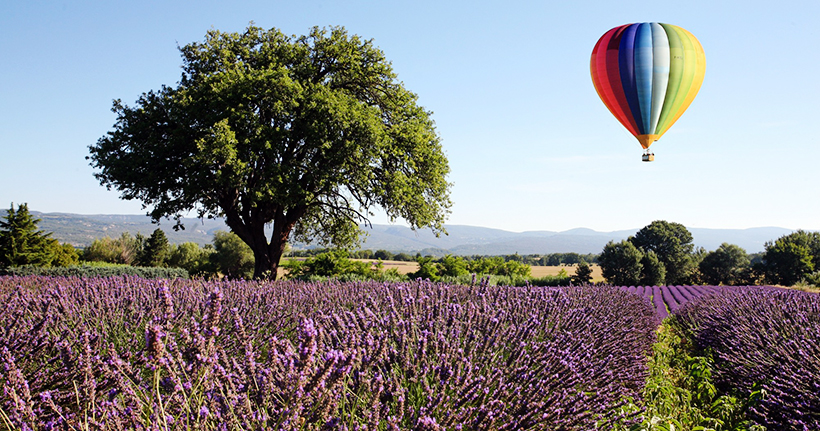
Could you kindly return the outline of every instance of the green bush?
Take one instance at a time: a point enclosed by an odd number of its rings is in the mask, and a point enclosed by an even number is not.
[[[21,276],[26,276],[35,275],[39,276],[72,277],[88,278],[99,277],[132,276],[149,279],[166,278],[189,278],[189,274],[185,269],[177,268],[139,267],[124,265],[96,265],[74,265],[66,267],[45,267],[30,265],[12,267],[0,270],[0,275]]]
[[[518,276],[468,274],[459,276],[448,276],[440,277],[437,281],[449,284],[471,285],[476,284],[481,284],[491,286],[514,286],[519,287],[528,285],[533,286],[568,286],[570,283],[570,276],[547,276],[538,278],[534,278]]]
[[[629,426],[614,427],[618,431],[691,430],[731,430],[766,431],[762,427],[752,424],[746,416],[754,404],[758,403],[765,394],[755,385],[751,394],[744,395],[732,392],[721,392],[715,385],[713,377],[714,361],[710,352],[696,352],[692,345],[691,338],[672,315],[662,323],[657,332],[658,338],[648,363],[649,375],[644,389],[643,400],[625,404],[624,413],[640,414],[642,422]]]
[[[380,280],[382,265],[380,260],[374,268],[372,263],[348,259],[349,253],[343,250],[334,250],[325,253],[321,253],[312,258],[308,258],[303,261],[291,260],[284,263],[287,278],[310,281],[320,281],[330,279],[336,279],[348,281]]]
[[[531,278],[529,280],[529,284],[535,286],[569,286],[571,283],[572,277],[568,275],[548,275],[543,277]]]
[[[813,287],[820,287],[820,271],[816,271],[811,273],[804,276],[801,281],[798,285],[802,284],[807,285]]]

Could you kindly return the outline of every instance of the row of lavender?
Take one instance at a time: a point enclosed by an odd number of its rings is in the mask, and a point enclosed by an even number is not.
[[[670,312],[674,313],[683,305],[688,302],[707,294],[719,292],[722,287],[714,286],[630,286],[621,288],[627,291],[640,296],[651,303],[654,307],[658,317],[661,321],[668,316]]]
[[[750,393],[756,383],[766,393],[759,405],[752,407],[752,420],[771,429],[820,430],[820,295],[768,286],[725,287],[721,286],[631,286],[622,289],[639,296],[654,306],[659,319],[664,319],[671,312],[686,332],[690,334],[696,348],[701,351],[711,351],[715,360],[715,380],[722,391],[738,390],[742,393]]]
[[[725,291],[732,291],[738,289],[755,289],[762,290],[781,291],[782,289],[770,286],[747,286],[743,287],[725,286],[695,285],[687,286],[637,286],[621,287],[623,290],[640,296],[651,303],[655,309],[659,320],[663,320],[671,314],[674,314],[686,304],[698,298],[712,294],[720,294]]]
[[[157,281],[126,278],[82,279],[0,278],[0,303],[6,304],[0,319],[0,352],[3,365],[0,422],[12,429],[207,429],[219,429],[217,423],[231,429],[509,429],[590,429],[622,421],[620,405],[626,397],[639,398],[647,372],[646,359],[654,338],[655,316],[651,306],[638,297],[612,287],[538,288],[503,288],[422,283],[284,283]]]
[[[711,350],[715,363],[715,381],[720,390],[737,389],[748,394],[756,383],[765,393],[763,400],[751,408],[751,419],[771,430],[820,430],[820,295],[786,289],[755,287],[722,288],[715,294],[706,295],[685,305],[675,313],[677,320],[691,336],[696,347],[702,350]]]

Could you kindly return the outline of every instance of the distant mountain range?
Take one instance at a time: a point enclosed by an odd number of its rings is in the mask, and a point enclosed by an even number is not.
[[[543,254],[563,252],[590,253],[599,253],[610,240],[620,241],[636,233],[640,228],[608,232],[600,232],[585,228],[578,228],[565,231],[531,231],[518,233],[495,229],[458,225],[445,226],[449,235],[437,238],[429,231],[414,232],[404,226],[374,225],[372,229],[364,229],[369,235],[363,248],[374,250],[380,249],[411,252],[420,251],[424,254],[440,255],[446,253],[461,255]],[[793,231],[789,229],[774,227],[763,227],[746,229],[720,229],[688,228],[693,236],[695,245],[711,251],[717,248],[724,242],[738,245],[750,253],[763,251],[765,244]]]
[[[437,238],[428,230],[414,231],[404,226],[392,225],[374,225],[363,230],[368,234],[361,248],[365,249],[437,255],[449,254],[460,255],[544,254],[562,252],[599,253],[609,240],[619,241],[635,234],[640,228],[608,232],[600,232],[584,228],[578,228],[565,231],[533,231],[517,233],[497,229],[460,225],[446,225],[447,234]],[[203,245],[211,242],[214,232],[220,230],[229,230],[222,220],[187,218],[183,219],[186,230],[176,231],[172,229],[174,222],[169,220],[163,221],[158,225],[152,224],[149,217],[140,215],[85,215],[61,213],[43,213],[32,211],[33,215],[40,219],[39,228],[52,233],[55,239],[80,247],[87,246],[96,238],[121,236],[122,232],[141,233],[147,237],[158,227],[162,228],[171,243],[193,242]],[[765,242],[774,240],[793,231],[775,226],[744,229],[720,229],[688,228],[694,238],[695,245],[712,251],[725,242],[738,245],[750,253],[763,251]],[[306,248],[305,244],[295,244],[294,248]]]

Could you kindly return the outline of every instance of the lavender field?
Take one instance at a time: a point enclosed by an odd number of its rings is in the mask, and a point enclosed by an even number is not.
[[[719,294],[725,291],[730,291],[740,288],[735,287],[717,286],[707,286],[637,286],[621,287],[621,289],[640,296],[651,303],[655,310],[659,319],[662,320],[671,314],[675,313],[685,304],[696,299],[708,294]],[[746,290],[750,289],[779,290],[770,286],[745,287]]]
[[[11,429],[345,429],[590,429],[635,420],[623,417],[621,408],[626,398],[639,398],[646,375],[646,358],[653,342],[656,319],[652,308],[641,298],[613,287],[553,288],[502,288],[425,283],[285,283],[162,281],[123,278],[87,279],[31,278],[0,278],[0,301],[8,305],[0,320],[0,352],[3,364],[2,424]]]
[[[759,404],[751,407],[751,419],[769,429],[820,430],[820,295],[811,293],[771,288],[742,287],[724,289],[718,294],[711,294],[682,308],[677,314],[678,321],[693,335],[693,343],[703,349],[711,349],[715,358],[715,377],[719,388],[729,388],[749,392],[756,384],[766,393]]]
[[[768,396],[750,412],[755,422],[773,429],[820,429],[820,306],[819,295],[761,287],[728,288],[709,286],[635,287],[582,286],[565,288],[465,286],[424,282],[392,283],[203,282],[194,280],[94,279],[30,277],[0,277],[0,351],[2,396],[0,422],[5,429],[138,429],[429,430],[610,429],[648,423],[641,398],[657,326],[670,311],[700,349],[714,351],[716,380],[722,391],[749,390],[762,385]]]
[[[690,335],[697,351],[712,353],[715,361],[714,368],[717,386],[722,392],[749,393],[754,390],[761,390],[765,393],[760,402],[750,407],[750,420],[773,430],[820,430],[820,295],[816,294],[767,286],[628,286],[620,289],[640,296],[654,308],[659,321],[673,314],[684,331]]]

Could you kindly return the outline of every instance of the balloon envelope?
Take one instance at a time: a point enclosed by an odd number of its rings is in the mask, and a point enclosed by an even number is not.
[[[591,71],[592,79],[599,96],[612,113],[638,140],[643,148],[647,148],[667,131],[690,105],[701,86],[705,72],[705,54],[699,41],[688,31],[678,26],[654,22],[629,24],[613,28],[601,37],[593,50],[591,58]]]

